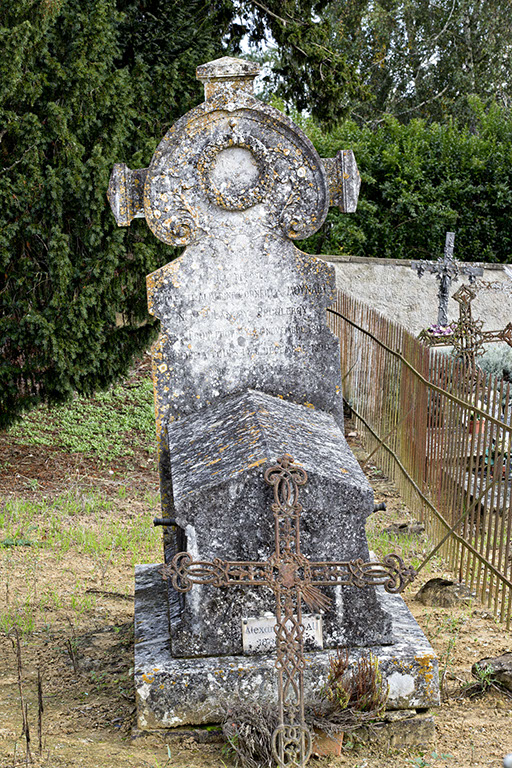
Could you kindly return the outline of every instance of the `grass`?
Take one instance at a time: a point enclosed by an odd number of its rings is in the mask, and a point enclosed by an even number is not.
[[[413,534],[409,535],[405,534],[397,535],[376,529],[375,521],[371,520],[367,528],[367,534],[369,549],[375,553],[379,561],[386,555],[393,552],[399,555],[405,563],[417,569],[425,557],[434,546],[423,532],[420,536]],[[434,556],[428,566],[428,571],[441,570],[446,567],[440,556]]]
[[[88,566],[88,580],[93,579],[98,586],[105,586],[109,572],[113,569],[161,559],[161,533],[151,525],[151,515],[156,509],[138,514],[120,514],[115,502],[96,493],[80,494],[74,489],[51,500],[43,498],[37,501],[14,499],[5,502],[0,517],[0,550],[4,550],[3,562],[5,606],[0,612],[0,630],[6,632],[16,626],[25,635],[34,631],[36,617],[49,611],[65,610],[81,615],[95,609],[96,597],[88,593],[86,579],[79,574],[64,589],[61,583],[39,585],[39,569],[42,562],[50,559],[58,570],[65,561],[85,562]]]
[[[128,475],[97,489],[87,487],[74,475],[66,490],[50,495],[39,479],[30,479],[26,485],[27,493],[0,500],[0,631],[8,632],[15,626],[26,636],[55,620],[55,613],[84,617],[97,611],[97,595],[90,592],[92,586],[122,594],[133,591],[133,566],[137,563],[161,561],[161,531],[152,526],[152,517],[159,512],[158,480],[151,475],[153,485],[134,491]],[[141,377],[113,387],[90,398],[77,397],[69,403],[55,407],[42,406],[27,414],[7,432],[12,442],[51,447],[54,451],[80,453],[96,462],[105,474],[105,464],[112,459],[147,453],[148,463],[156,458],[152,383],[149,377]],[[126,582],[126,569],[132,574]]]
[[[132,564],[142,561],[152,553],[156,543],[160,538],[159,532],[152,527],[149,516],[136,516],[119,520],[115,512],[114,501],[95,493],[82,493],[72,490],[51,500],[43,499],[36,501],[14,499],[6,501],[0,516],[0,545],[4,547],[19,545],[48,549],[61,555],[73,548],[84,554],[100,558],[108,556],[114,560],[120,556],[127,562],[127,556]]]
[[[98,393],[92,398],[77,397],[66,405],[50,407],[43,405],[24,415],[20,421],[8,430],[8,435],[15,440],[25,444],[47,446],[68,452],[80,452],[93,455],[104,461],[115,458],[134,455],[133,445],[135,440],[140,449],[153,453],[155,449],[155,430],[152,382],[148,379],[140,379],[129,387],[118,385],[105,392]]]

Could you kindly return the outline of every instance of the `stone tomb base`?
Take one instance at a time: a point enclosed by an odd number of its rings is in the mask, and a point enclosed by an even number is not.
[[[199,657],[175,659],[170,654],[166,586],[159,573],[160,565],[136,565],[135,604],[135,682],[138,716],[138,728],[142,731],[156,731],[169,728],[216,723],[222,719],[220,702],[227,706],[233,698],[277,699],[274,665],[275,655]],[[387,594],[380,587],[377,591],[383,608],[392,615],[394,644],[384,646],[373,646],[369,649],[351,649],[351,658],[355,660],[364,652],[370,650],[379,660],[381,670],[389,685],[388,710],[424,709],[439,704],[438,663],[432,648],[400,596]],[[304,675],[306,699],[309,691],[317,690],[325,683],[332,649],[307,653],[307,668]]]

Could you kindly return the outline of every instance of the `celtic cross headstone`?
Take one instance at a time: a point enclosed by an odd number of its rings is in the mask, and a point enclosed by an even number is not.
[[[144,217],[154,234],[166,243],[185,248],[180,256],[148,277],[149,310],[160,320],[160,335],[152,350],[166,565],[181,551],[194,563],[268,561],[277,543],[267,520],[270,490],[261,479],[282,454],[294,455],[297,466],[308,475],[307,504],[302,515],[301,543],[313,563],[370,562],[364,522],[373,509],[373,493],[344,438],[339,343],[326,325],[326,309],[335,297],[334,268],[299,250],[294,243],[319,229],[331,204],[348,213],[356,209],[360,180],[351,150],[323,161],[302,131],[282,113],[260,102],[251,92],[258,65],[226,57],[199,67],[196,75],[205,85],[205,101],[175,123],[160,143],[148,168],[132,171],[120,163],[113,170],[108,196],[119,226],[128,226],[135,217]],[[274,695],[272,648],[250,641],[259,633],[262,638],[275,623],[276,606],[270,590],[262,590],[257,583],[232,584],[228,595],[206,579],[186,593],[170,584],[165,603],[152,565],[138,569],[136,593],[150,610],[136,609],[136,684],[140,728],[217,721],[220,699],[239,695]],[[315,602],[302,618],[311,631],[304,639],[304,651],[315,653],[320,670],[328,668],[327,648],[393,644],[392,617],[372,583],[365,588],[333,577],[324,585],[326,612]],[[318,680],[318,667],[310,672]]]

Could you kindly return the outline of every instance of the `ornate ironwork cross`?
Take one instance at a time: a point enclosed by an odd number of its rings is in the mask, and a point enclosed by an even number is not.
[[[307,483],[307,473],[302,467],[294,465],[292,456],[285,455],[265,471],[264,479],[274,490],[272,509],[274,516],[275,550],[266,561],[227,561],[217,558],[211,561],[194,561],[187,552],[179,552],[169,564],[162,566],[163,578],[171,578],[173,587],[180,592],[189,592],[194,584],[211,585],[218,587],[243,586],[266,586],[275,594],[276,610],[276,660],[275,664],[278,686],[278,702],[279,724],[273,734],[273,754],[280,768],[304,768],[311,752],[312,738],[304,717],[304,693],[303,674],[305,666],[304,645],[304,626],[302,620],[302,603],[315,612],[328,609],[331,601],[318,587],[348,585],[359,587],[383,585],[387,592],[398,593],[415,578],[414,569],[405,566],[396,554],[387,555],[381,563],[358,560],[334,562],[312,562],[302,554],[300,542],[300,518],[302,507],[299,501],[299,487]]]
[[[476,360],[484,351],[484,344],[504,342],[512,347],[512,322],[508,323],[504,329],[500,330],[482,331],[483,321],[473,319],[471,304],[477,294],[476,290],[466,285],[462,285],[452,297],[459,303],[459,318],[457,322],[452,324],[452,334],[437,336],[424,329],[419,335],[420,340],[429,346],[453,346],[457,355],[469,370],[474,370],[476,366]]]
[[[438,310],[438,324],[445,327],[448,323],[448,300],[452,281],[456,282],[460,274],[468,275],[471,283],[479,276],[483,275],[483,268],[460,264],[453,256],[455,233],[451,232],[447,232],[443,257],[434,262],[432,261],[412,261],[411,268],[416,269],[420,278],[426,272],[433,273],[439,281],[438,297],[439,301]]]

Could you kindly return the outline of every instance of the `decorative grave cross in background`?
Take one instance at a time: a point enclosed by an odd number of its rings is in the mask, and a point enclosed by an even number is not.
[[[382,585],[387,592],[398,593],[415,578],[414,568],[406,567],[397,555],[387,555],[381,563],[360,560],[333,562],[312,562],[301,553],[300,518],[302,506],[299,502],[299,487],[307,483],[307,472],[295,464],[291,456],[283,455],[275,466],[268,467],[263,478],[274,490],[274,502],[271,507],[274,514],[275,550],[266,561],[229,561],[216,558],[212,561],[194,561],[188,552],[179,552],[161,571],[164,578],[171,578],[174,589],[180,592],[189,592],[194,584],[222,587],[239,586],[267,586],[275,594],[276,614],[275,632],[277,653],[275,665],[278,681],[278,702],[279,724],[272,737],[273,754],[280,768],[304,768],[311,752],[312,738],[305,722],[303,672],[305,667],[302,601],[310,610],[318,612],[328,609],[332,601],[319,590],[318,586],[353,586],[361,588]]]
[[[437,336],[427,330],[422,331],[418,337],[429,346],[453,346],[455,352],[468,370],[474,371],[476,367],[476,360],[484,351],[484,344],[504,342],[512,347],[512,323],[508,323],[504,329],[498,330],[482,331],[483,321],[473,319],[471,304],[478,292],[466,285],[462,285],[453,296],[453,299],[459,303],[459,320],[451,325],[452,332],[448,334]]]
[[[435,275],[439,282],[438,297],[439,301],[438,310],[438,325],[445,326],[448,324],[448,300],[452,281],[456,281],[461,274],[468,275],[471,283],[473,283],[477,276],[483,275],[483,269],[479,267],[475,267],[467,265],[461,265],[453,256],[455,233],[451,232],[447,232],[443,258],[440,258],[436,261],[412,261],[411,268],[416,269],[420,278],[425,272],[429,272]]]

